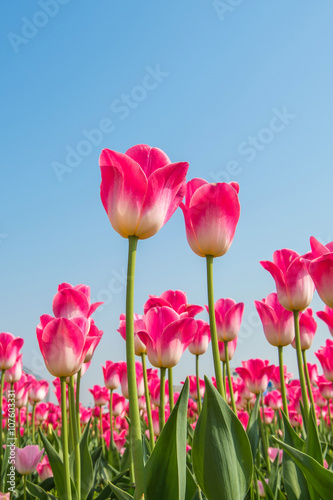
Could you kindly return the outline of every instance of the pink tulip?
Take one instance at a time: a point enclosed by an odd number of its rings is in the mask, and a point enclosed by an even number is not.
[[[47,419],[48,415],[48,404],[46,403],[37,403],[35,409],[35,422],[39,424],[43,423]]]
[[[326,399],[323,398],[319,389],[312,389],[315,405],[321,408],[325,407],[327,403]],[[325,380],[331,387],[331,394],[333,394],[333,389],[332,384],[327,381]],[[330,399],[331,395],[330,396],[328,399]],[[318,381],[317,379],[317,383],[319,383]]]
[[[248,423],[249,419],[249,415],[247,411],[239,411],[237,414],[237,415],[245,430],[246,430]]]
[[[158,307],[165,306],[171,307],[174,311],[181,315],[192,317],[203,311],[203,307],[198,305],[194,305],[188,304],[187,299],[186,293],[180,290],[168,290],[160,295],[161,296],[150,295],[148,300],[144,306],[144,313],[146,314],[148,310],[154,307]]]
[[[230,362],[233,359],[237,345],[238,337],[237,337],[233,340],[228,342],[228,356]],[[225,344],[224,343],[219,341],[218,344],[220,361],[225,362],[226,362],[225,348]]]
[[[299,318],[300,340],[301,346],[301,350],[307,350],[311,347],[313,340],[315,334],[317,329],[317,324],[312,315],[313,313],[311,308],[309,308],[304,311],[300,313]],[[292,342],[292,346],[296,349],[295,337]]]
[[[125,362],[121,362],[119,365],[119,373],[120,377],[121,389],[123,396],[127,399],[129,399],[128,387],[127,370],[127,366]],[[144,395],[144,390],[143,371],[141,363],[137,362],[135,363],[137,387],[138,399]]]
[[[145,331],[145,320],[143,315],[134,314],[134,347],[136,356],[141,356],[141,354],[146,353],[146,345],[142,342],[137,334],[140,331]],[[126,341],[126,315],[121,313],[120,318],[120,323],[119,327],[117,331],[121,334],[122,338]]]
[[[322,366],[323,371],[326,378],[328,380],[333,383],[333,340],[327,339],[326,341],[326,345],[317,351],[315,354]]]
[[[268,342],[272,345],[277,347],[280,346],[286,346],[290,344],[294,337],[294,321],[292,312],[285,309],[280,303],[278,299],[278,295],[276,293],[272,293],[267,296],[267,298],[260,301],[255,301],[255,305],[263,326],[264,333]]]
[[[320,297],[328,307],[333,308],[333,242],[323,245],[313,237],[310,237],[310,243],[312,252],[307,257],[312,259],[309,265],[309,272],[313,280]]]
[[[149,390],[151,395],[151,402],[154,406],[159,407],[160,405],[160,381],[161,380],[157,379],[153,381],[152,381],[149,386]],[[168,385],[168,381],[166,381],[165,386],[165,404],[167,404],[169,400],[168,393],[169,395]]]
[[[268,447],[267,452],[268,450],[268,455],[271,462],[274,462],[277,456],[278,454],[279,456],[278,460],[280,465],[282,464],[283,452],[284,451],[278,448]]]
[[[142,144],[134,146],[124,154],[104,148],[100,157],[100,165],[102,178],[101,187],[101,199],[112,226],[122,237],[126,238],[131,235],[135,235],[140,239],[145,239],[155,235],[169,219],[178,207],[184,195],[188,163],[184,162],[176,163],[171,163],[167,155],[159,149]]]
[[[210,332],[210,328],[209,324],[200,319],[196,320],[197,328],[196,333],[188,347],[189,351],[194,355],[200,355],[204,354],[207,350],[211,337]]]
[[[81,424],[86,425],[89,421],[92,416],[92,408],[80,408],[80,420]]]
[[[77,317],[89,318],[93,313],[103,302],[97,302],[90,305],[90,287],[82,284],[74,286],[67,283],[63,283],[58,286],[58,292],[54,297],[52,306],[54,315],[57,318],[63,317],[64,318],[71,319]]]
[[[299,414],[293,409],[289,407],[288,406],[289,419],[292,426],[297,427],[302,427],[302,416]]]
[[[120,363],[115,363],[111,361],[106,361],[105,366],[106,367],[102,366],[102,367],[104,378],[105,385],[109,390],[113,390],[117,389],[120,385],[120,376],[119,371],[120,367]]]
[[[85,368],[87,364],[91,361],[92,358],[96,348],[100,341],[103,335],[103,331],[98,329],[95,324],[93,320],[91,318],[90,323],[90,327],[87,335],[86,338],[89,342],[89,348],[85,355],[84,364],[81,369],[81,375],[82,377],[87,368]]]
[[[89,392],[93,395],[94,401],[95,406],[104,406],[109,400],[109,391],[106,387],[102,387],[98,385],[94,385],[93,389],[89,389]]]
[[[143,343],[147,346],[147,352],[148,358],[151,364],[156,367],[172,368],[178,363],[183,353],[193,339],[196,332],[197,325],[195,320],[191,318],[181,318],[172,308],[165,306],[150,309],[145,316],[146,327],[146,331],[139,332],[138,334]]]
[[[15,338],[11,333],[6,332],[2,332],[0,335],[0,370],[5,370],[9,369],[13,367],[17,359],[19,352],[25,342],[22,338],[18,337]]]
[[[264,269],[270,272],[276,284],[278,300],[284,308],[290,311],[299,311],[305,309],[311,302],[314,290],[314,285],[307,269],[308,260],[292,250],[287,249],[283,249],[274,252],[273,257],[273,262],[267,261],[261,261],[260,263]]]
[[[35,445],[28,445],[23,448],[15,448],[16,457],[15,458],[15,466],[18,472],[22,475],[26,475],[31,473],[36,470],[37,465],[39,462],[44,452],[44,448],[40,451],[39,446]]]
[[[236,368],[236,372],[243,380],[249,391],[257,394],[266,390],[269,381],[273,370],[274,370],[274,365],[269,365],[269,360],[256,359],[252,359],[247,361],[242,361],[242,367]]]
[[[190,397],[196,400],[198,399],[197,388],[197,380],[196,376],[192,375],[188,377],[189,379],[189,393]],[[201,399],[205,398],[204,397],[205,391],[205,381],[199,378],[199,390]],[[180,383],[184,384],[184,381]]]
[[[119,434],[115,431],[114,432],[114,442],[116,446],[119,453],[121,453],[121,452],[125,445],[126,441],[126,430],[122,430]]]
[[[324,311],[319,311],[316,313],[318,317],[326,323],[329,329],[330,334],[333,336],[333,309],[326,305],[325,306]]]
[[[280,392],[276,390],[275,390],[266,394],[264,401],[265,405],[273,409],[274,410],[278,410],[283,407],[282,397]]]
[[[280,370],[278,366],[274,366],[274,370],[272,372],[271,376],[271,380],[276,388],[276,389],[281,390]],[[283,365],[283,370],[285,382],[286,384],[293,377],[293,373],[287,373],[287,369],[286,365]]]
[[[258,490],[260,498],[265,498],[266,496],[264,488],[262,481],[258,480],[257,479]],[[268,485],[268,479],[265,479],[265,481]]]
[[[112,412],[114,417],[121,416],[123,416],[125,412],[126,408],[126,399],[121,395],[113,392],[112,397]]]
[[[272,408],[264,408],[264,413],[262,407],[260,407],[260,412],[262,420],[268,425],[272,423],[274,418],[275,412]]]
[[[215,257],[224,255],[229,249],[232,243],[240,214],[240,206],[238,197],[239,187],[237,183],[233,182],[229,184],[225,183],[209,184],[205,180],[196,178],[188,182],[186,188],[185,203],[180,205],[184,215],[187,240],[192,250],[198,255],[204,257],[208,255]]]
[[[29,388],[29,398],[32,403],[36,403],[41,401],[44,400],[47,395],[49,388],[49,382],[46,380],[34,380],[36,381],[32,382]]]
[[[10,493],[8,492],[9,493],[4,493],[0,492],[0,500],[10,500]]]
[[[15,383],[19,381],[22,375],[22,371],[23,367],[22,358],[22,354],[17,357],[15,364],[9,369],[5,371],[5,381],[8,383]]]
[[[316,385],[318,380],[318,369],[316,364],[307,363],[307,365],[310,381],[312,385]]]
[[[43,481],[50,477],[53,477],[53,473],[47,456],[46,454],[41,461],[37,466],[36,469],[40,479],[40,481]]]
[[[244,307],[244,303],[240,303],[236,304],[234,300],[229,298],[225,299],[222,298],[217,301],[214,306],[216,322],[217,336],[219,341],[233,341],[237,337],[239,329],[241,324]],[[206,306],[207,311],[209,312],[208,306]]]

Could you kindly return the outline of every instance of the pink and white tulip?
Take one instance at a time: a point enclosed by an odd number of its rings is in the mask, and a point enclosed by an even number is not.
[[[294,321],[292,312],[285,309],[279,302],[277,293],[271,293],[266,298],[261,301],[255,301],[255,305],[263,326],[264,333],[267,340],[270,344],[277,347],[290,345],[294,337]]]

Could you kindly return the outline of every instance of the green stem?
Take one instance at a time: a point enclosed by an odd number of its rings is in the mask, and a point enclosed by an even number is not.
[[[67,500],[72,500],[71,484],[70,479],[69,463],[68,442],[68,425],[67,418],[66,395],[66,380],[65,376],[60,378],[61,386],[61,401],[62,423],[62,436],[63,458],[64,470]]]
[[[223,383],[225,394],[226,392],[226,363],[224,360],[222,363],[223,382]]]
[[[153,450],[155,445],[153,426],[151,407],[150,396],[148,385],[147,373],[146,362],[146,355],[147,354],[143,353],[141,355],[143,371],[144,381],[145,394],[146,404],[146,408],[148,421],[149,437],[151,450]]]
[[[105,452],[105,442],[103,436],[103,415],[102,406],[100,406],[99,409],[100,427],[100,432],[99,436],[100,440],[100,445],[102,446],[103,454],[104,456]]]
[[[24,500],[26,500],[26,483],[27,477],[25,474],[23,477],[23,481],[24,487],[23,485],[24,493],[24,497],[23,495]]]
[[[28,438],[30,434],[29,418],[28,420],[29,412],[29,403],[27,399],[26,408],[26,426],[25,424],[26,430],[26,434]]]
[[[262,417],[259,411],[259,425],[261,438],[262,442],[263,452],[266,464],[267,470],[267,474],[271,473],[270,472],[270,462],[268,454],[268,448],[266,430],[264,427],[263,423],[265,418],[264,413],[264,407],[262,398],[260,395],[262,411]]]
[[[131,448],[133,457],[134,473],[136,485],[135,494],[135,499],[140,499],[145,492],[144,473],[144,469],[141,434],[141,429],[137,389],[135,362],[134,335],[134,287],[135,269],[136,251],[138,238],[135,236],[128,236],[129,244],[127,278],[126,301],[126,354],[130,413],[131,427]]]
[[[36,406],[36,402],[33,403],[32,416],[32,443],[35,443],[35,414]]]
[[[304,370],[305,374],[306,382],[309,396],[310,396],[311,405],[314,417],[316,416],[315,407],[312,390],[310,378],[308,369],[306,355],[306,351],[304,350],[302,350],[302,354]]]
[[[330,424],[332,435],[333,437],[333,424],[331,412],[330,407],[330,399],[328,399],[327,402],[328,412],[330,423]]]
[[[18,408],[18,435],[17,433],[18,439],[18,446],[20,449],[21,437],[21,431],[20,433],[21,425],[21,408]]]
[[[0,399],[0,461],[2,465],[3,449],[3,424],[2,426],[3,418],[3,414],[2,416],[3,410],[3,394],[4,390],[5,374],[5,370],[2,370],[1,377]]]
[[[207,286],[208,294],[209,316],[210,322],[211,340],[213,355],[215,373],[217,388],[218,391],[222,396],[225,400],[225,394],[222,377],[222,372],[220,362],[218,344],[214,303],[213,276],[213,256],[207,254],[206,258],[207,266]]]
[[[196,355],[196,376],[197,394],[198,410],[198,414],[200,415],[202,407],[200,391],[200,387],[199,370],[199,355]]]
[[[160,398],[159,415],[159,419],[160,435],[162,432],[163,428],[165,424],[165,384],[166,368],[161,367],[160,370]]]
[[[304,417],[306,430],[308,428],[308,424],[309,406],[308,397],[307,393],[303,367],[302,358],[301,344],[300,340],[299,321],[299,311],[294,311],[295,336],[297,359],[298,367],[300,383],[301,387],[302,398],[304,410]]]
[[[114,448],[113,447],[114,442],[113,429],[113,409],[112,405],[113,399],[113,389],[110,389],[110,396],[109,411],[110,429],[110,449]]]
[[[174,402],[173,383],[173,373],[172,368],[168,368],[168,376],[169,394],[169,399],[170,411],[171,413],[174,407]]]
[[[75,485],[77,490],[78,500],[80,500],[81,496],[81,458],[80,453],[79,438],[77,420],[76,407],[75,403],[74,376],[70,376],[69,392],[70,412],[72,415],[73,437],[75,459],[74,463],[75,467]]]
[[[77,374],[76,387],[76,400],[75,405],[76,411],[77,425],[79,439],[81,436],[81,430],[80,411],[80,390],[81,372],[81,368]]]
[[[229,362],[228,345],[228,341],[224,341],[225,353],[225,357],[226,365],[228,380],[229,390],[231,401],[231,405],[234,412],[237,416],[237,414],[234,395],[232,382],[230,368]]]
[[[283,408],[285,414],[289,422],[288,404],[287,406],[287,403],[286,390],[284,374],[283,363],[283,347],[278,345],[279,363],[280,381],[281,393],[283,404]]]

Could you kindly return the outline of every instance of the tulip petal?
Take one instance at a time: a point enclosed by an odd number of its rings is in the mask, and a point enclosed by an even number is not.
[[[169,158],[161,149],[143,144],[141,144],[132,147],[126,151],[126,155],[133,159],[134,161],[138,163],[144,172],[147,178],[156,170],[165,166],[171,163]]]
[[[81,292],[72,288],[66,288],[68,289],[63,289],[55,295],[54,299],[52,304],[53,312],[56,318],[63,317],[69,319],[78,316],[82,316],[87,317],[89,310],[89,303],[87,297]]]
[[[318,293],[320,297],[327,306],[333,309],[333,253],[329,253],[324,255],[313,260],[309,266],[309,272],[313,280]]]

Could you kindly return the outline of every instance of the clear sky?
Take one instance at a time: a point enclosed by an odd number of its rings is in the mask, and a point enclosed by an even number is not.
[[[266,342],[253,302],[275,290],[273,279],[259,264],[259,260],[269,260],[276,249],[291,248],[302,254],[309,250],[309,237],[313,235],[323,242],[333,241],[332,213],[333,5],[330,0],[291,2],[287,0],[214,2],[206,0],[134,1],[22,0],[2,6],[1,31],[2,158],[0,192],[0,329],[24,338],[24,364],[44,378],[52,379],[43,365],[34,330],[42,314],[51,312],[52,299],[60,282],[89,284],[93,299],[107,302],[93,318],[105,334],[83,379],[83,403],[93,401],[86,389],[103,382],[101,366],[106,360],[119,361],[125,358],[125,344],[117,332],[119,315],[124,312],[127,242],[112,229],[99,197],[100,174],[98,160],[102,147],[124,152],[134,144],[145,143],[163,149],[173,161],[189,161],[188,179],[200,176],[211,182],[236,181],[240,184],[241,216],[233,244],[227,255],[215,260],[215,298],[229,297],[245,303],[243,324],[233,366],[239,365],[244,358],[264,357],[277,364],[277,350]],[[205,260],[195,255],[187,244],[182,213],[179,209],[161,231],[150,239],[139,242],[134,309],[139,313],[149,294],[159,294],[168,289],[181,289],[187,292],[189,303],[206,304]],[[186,352],[174,374],[176,384],[194,371],[194,357]],[[327,327],[318,320],[318,332],[307,360],[314,362],[314,353],[329,335]],[[213,376],[211,349],[201,360],[201,372]],[[295,351],[290,346],[284,351],[288,369],[296,374]],[[316,311],[324,308],[317,295],[311,304]]]

